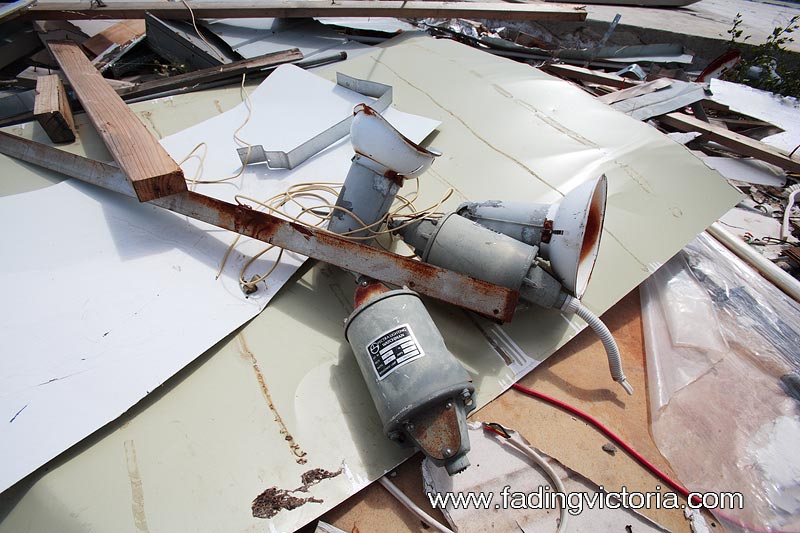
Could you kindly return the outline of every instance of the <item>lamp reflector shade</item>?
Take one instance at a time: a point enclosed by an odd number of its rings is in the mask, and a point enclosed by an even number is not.
[[[379,113],[365,104],[358,104],[353,111],[355,116],[351,128],[351,141],[354,151],[359,155],[373,162],[371,166],[365,161],[361,165],[376,167],[372,169],[384,175],[386,171],[402,177],[413,177],[418,176],[427,170],[440,153],[423,148],[404,136],[398,131]]]
[[[567,194],[560,204],[554,206],[553,229],[550,242],[543,246],[547,249],[552,269],[564,287],[578,298],[582,296],[589,282],[597,257],[604,220],[607,196],[607,180],[604,174],[598,178],[584,183]]]

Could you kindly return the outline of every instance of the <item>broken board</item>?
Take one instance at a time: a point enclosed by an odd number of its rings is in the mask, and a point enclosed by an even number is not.
[[[78,44],[68,41],[51,41],[46,44],[59,64],[92,123],[101,135],[110,152],[133,186],[140,201],[144,202],[188,189],[181,169],[111,87],[84,54]]]
[[[39,123],[52,141],[57,143],[74,141],[75,137],[73,116],[65,90],[60,78],[57,74],[38,77],[36,87],[36,95],[34,103],[34,117]]]

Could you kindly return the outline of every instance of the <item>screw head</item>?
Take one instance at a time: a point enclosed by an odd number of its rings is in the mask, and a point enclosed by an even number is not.
[[[445,405],[445,409],[448,410],[450,410],[452,407],[452,403],[448,401]]]
[[[447,447],[442,450],[442,455],[446,458],[448,458],[452,456],[453,454],[453,452],[451,448]]]
[[[462,399],[466,400],[470,398],[471,396],[470,391],[467,389],[463,389],[461,393],[461,395]]]
[[[407,431],[411,432],[414,431],[415,427],[413,423],[409,422],[407,422],[405,426],[407,430]]]

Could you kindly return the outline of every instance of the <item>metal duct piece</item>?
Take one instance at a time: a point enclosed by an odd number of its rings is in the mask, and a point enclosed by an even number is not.
[[[270,169],[292,169],[298,166],[314,155],[346,136],[350,131],[354,116],[349,116],[343,120],[288,152],[265,150],[262,145],[254,145],[237,149],[237,153],[243,165],[266,162]],[[351,77],[337,72],[337,85],[341,86],[363,95],[377,98],[372,105],[379,112],[383,112],[392,102],[392,87],[381,83]]]

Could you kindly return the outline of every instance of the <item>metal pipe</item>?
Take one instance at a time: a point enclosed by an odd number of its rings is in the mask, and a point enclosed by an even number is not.
[[[714,222],[706,231],[732,252],[758,271],[763,276],[796,301],[800,302],[800,282],[784,271],[779,267],[755,251],[742,241],[727,230],[718,222]]]

